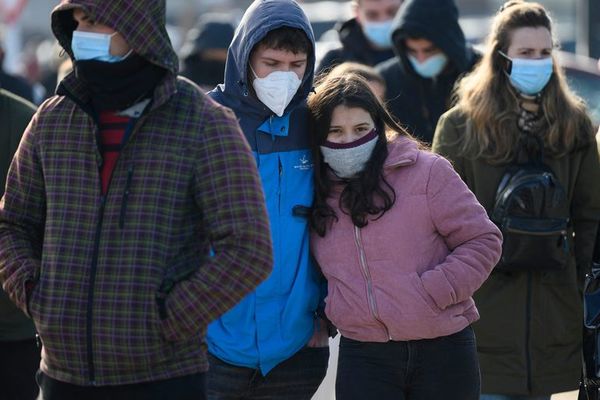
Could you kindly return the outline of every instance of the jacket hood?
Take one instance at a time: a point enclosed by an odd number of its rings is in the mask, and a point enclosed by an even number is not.
[[[180,52],[183,59],[205,50],[212,49],[228,49],[233,37],[235,28],[231,19],[226,14],[208,13],[202,15],[195,27],[188,32],[185,43],[183,45]]]
[[[339,39],[341,43],[345,46],[355,47],[362,46],[371,47],[365,36],[356,18],[353,18],[346,21],[337,24],[336,29],[339,34]]]
[[[312,28],[306,15],[297,3],[293,0],[255,0],[246,11],[234,35],[233,41],[229,47],[225,70],[225,82],[217,87],[214,91],[214,95],[217,101],[237,111],[250,111],[271,114],[261,102],[249,94],[248,88],[251,83],[247,75],[247,68],[251,51],[257,43],[263,39],[270,31],[283,27],[302,29],[313,46],[309,52],[306,70],[302,83],[295,96],[287,107],[286,112],[294,108],[305,100],[312,88],[315,64],[315,40]]]
[[[406,62],[406,53],[404,49],[403,39],[410,37],[422,37],[431,41],[444,52],[460,72],[467,71],[472,63],[472,52],[466,44],[465,36],[458,22],[458,10],[453,0],[406,0],[394,20],[392,31],[392,37],[396,53]]]
[[[178,58],[172,46],[165,27],[166,17],[166,7],[165,0],[62,0],[60,4],[54,9],[51,15],[51,26],[54,34],[60,44],[73,60],[73,53],[71,47],[72,32],[77,28],[72,16],[73,9],[81,8],[96,21],[112,28],[119,32],[135,52],[154,64],[166,69],[175,75],[178,71]]]

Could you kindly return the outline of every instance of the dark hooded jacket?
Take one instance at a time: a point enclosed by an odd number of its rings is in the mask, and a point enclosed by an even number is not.
[[[463,32],[458,22],[458,10],[453,0],[407,0],[395,18],[392,36],[396,57],[378,65],[377,69],[386,81],[386,97],[388,106],[393,115],[417,137],[427,143],[431,144],[437,122],[442,113],[449,109],[451,104],[451,93],[455,83],[461,75],[471,70],[480,57],[466,42]],[[410,37],[428,39],[444,52],[450,61],[443,72],[433,79],[424,78],[417,74],[408,59],[403,40]]]
[[[340,46],[330,50],[323,56],[318,65],[317,72],[332,68],[339,64],[350,61],[372,66],[383,62],[394,57],[394,52],[393,48],[385,49],[378,49],[373,47],[368,40],[363,32],[362,28],[355,18],[353,18],[335,26],[339,33]]]
[[[4,191],[6,175],[13,156],[17,149],[21,137],[35,111],[34,105],[7,91],[0,89],[0,119],[2,123],[0,127],[0,198]],[[30,319],[10,301],[5,292],[0,289],[0,342],[14,341],[34,338],[35,334],[35,329]]]
[[[32,102],[34,100],[33,87],[24,79],[20,77],[6,73],[5,71],[0,70],[0,88],[17,95],[27,100]]]
[[[240,23],[228,52],[224,83],[208,94],[214,99],[234,111],[254,154],[265,194],[272,235],[274,262],[272,275],[241,302],[210,325],[207,337],[210,354],[232,364],[260,370],[265,375],[278,364],[289,358],[306,345],[313,333],[315,311],[320,299],[321,282],[309,257],[309,224],[302,212],[313,204],[313,166],[309,143],[310,137],[306,99],[312,88],[314,65],[314,37],[309,21],[297,3],[292,0],[257,0],[249,7]],[[251,93],[252,80],[248,75],[248,66],[251,51],[269,32],[280,27],[289,27],[303,30],[313,47],[308,53],[308,61],[301,85],[282,116],[278,117]]]
[[[181,75],[190,79],[203,88],[211,89],[223,81],[225,65],[225,61],[207,59],[204,55],[205,51],[217,49],[227,50],[234,34],[234,27],[232,22],[224,16],[217,14],[210,13],[203,15],[194,28],[188,32],[185,42],[181,50],[181,56],[182,66]]]
[[[79,6],[94,20],[118,30],[138,56],[166,71],[151,93],[151,102],[139,117],[133,117],[105,195],[101,191],[100,168],[102,161],[97,142],[98,125],[90,107],[91,93],[75,72],[63,79],[56,95],[42,104],[24,134],[7,179],[7,188],[0,210],[0,282],[13,302],[32,317],[43,343],[41,370],[52,379],[77,385],[111,386],[163,380],[202,372],[208,370],[204,334],[208,323],[230,308],[269,274],[272,262],[270,236],[262,192],[252,156],[231,111],[214,103],[186,79],[177,79],[178,61],[165,31],[165,0],[64,0],[52,13],[52,29],[62,47],[72,56],[71,39],[73,30],[72,9]]]

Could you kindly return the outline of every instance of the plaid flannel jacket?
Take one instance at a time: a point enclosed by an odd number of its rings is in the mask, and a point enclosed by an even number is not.
[[[0,204],[0,281],[11,299],[32,317],[43,343],[41,370],[54,379],[78,385],[117,385],[166,379],[207,370],[206,347],[203,340],[207,324],[238,302],[270,273],[272,266],[271,242],[263,195],[254,160],[232,112],[209,99],[187,81],[176,78],[176,59],[164,31],[164,1],[108,1],[62,1],[59,12],[79,4],[100,23],[129,23],[120,30],[140,55],[170,71],[156,90],[146,113],[138,120],[119,157],[106,196],[101,195],[99,168],[102,162],[96,140],[97,126],[92,114],[84,111],[90,95],[74,73],[64,79],[57,95],[42,104],[25,133],[7,177],[7,190]],[[69,39],[60,13],[53,12],[53,32],[70,54]]]

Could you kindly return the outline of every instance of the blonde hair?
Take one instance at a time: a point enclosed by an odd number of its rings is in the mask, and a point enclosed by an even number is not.
[[[477,67],[460,81],[455,92],[457,104],[467,117],[466,133],[462,139],[461,152],[475,158],[481,157],[493,164],[507,163],[514,159],[518,150],[519,133],[517,128],[518,108],[518,95],[512,88],[504,71],[506,60],[499,52],[507,53],[513,31],[523,27],[545,27],[552,35],[552,21],[543,6],[538,3],[529,3],[519,0],[513,0],[505,3],[494,19],[491,31],[486,42],[486,52]],[[584,102],[569,89],[562,69],[557,66],[556,59],[553,54],[553,75],[543,91],[540,106],[547,126],[541,133],[546,154],[556,157],[564,156],[583,143],[588,143],[593,137],[592,126]]]

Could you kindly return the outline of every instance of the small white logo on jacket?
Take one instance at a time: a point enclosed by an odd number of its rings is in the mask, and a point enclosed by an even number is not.
[[[308,155],[304,154],[299,159],[300,164],[293,167],[296,169],[300,169],[298,170],[305,171],[312,170],[313,166],[313,164],[307,156]]]

